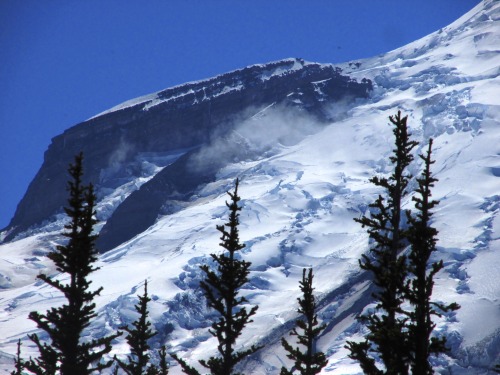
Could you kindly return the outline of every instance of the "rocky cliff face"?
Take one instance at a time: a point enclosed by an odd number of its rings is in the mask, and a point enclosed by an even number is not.
[[[150,180],[128,196],[119,197],[109,210],[103,210],[101,220],[108,220],[101,233],[99,246],[103,252],[129,239],[152,224],[169,199],[186,200],[200,184],[210,181],[225,161],[206,161],[203,168],[189,169],[189,161],[200,147],[213,143],[215,138],[227,135],[236,123],[235,119],[245,120],[270,105],[291,107],[322,120],[328,120],[329,116],[326,106],[341,99],[366,98],[372,87],[371,81],[363,79],[358,82],[331,65],[308,63],[299,59],[289,59],[268,64],[252,66],[206,80],[185,84],[125,103],[73,127],[53,139],[44,157],[44,162],[19,205],[9,227],[7,242],[28,228],[39,225],[62,211],[66,198],[66,176],[61,173],[81,150],[85,156],[86,179],[96,185],[99,198],[103,201],[114,188],[142,176]],[[236,145],[226,159],[248,157],[244,148]],[[156,161],[147,160],[147,155],[155,155]]]

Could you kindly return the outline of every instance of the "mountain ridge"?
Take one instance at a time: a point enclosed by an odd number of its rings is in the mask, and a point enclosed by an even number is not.
[[[242,205],[240,235],[246,246],[243,257],[252,263],[249,287],[241,291],[253,305],[260,305],[253,324],[241,337],[241,345],[263,342],[267,347],[247,361],[242,371],[254,374],[277,374],[286,359],[279,341],[295,320],[297,285],[303,267],[314,267],[319,319],[329,325],[317,344],[330,360],[323,373],[360,374],[359,366],[347,357],[344,341],[360,339],[366,330],[355,318],[357,313],[371,309],[369,276],[359,271],[358,258],[369,249],[367,233],[351,219],[363,215],[380,192],[367,181],[372,175],[385,175],[391,171],[387,158],[392,148],[392,134],[386,118],[399,109],[409,116],[409,126],[422,151],[429,137],[434,137],[434,174],[438,179],[432,197],[441,201],[435,212],[433,225],[439,230],[437,259],[443,259],[445,267],[437,276],[433,297],[443,302],[458,302],[463,308],[436,321],[438,334],[446,335],[451,352],[432,361],[437,374],[492,374],[491,366],[500,361],[500,286],[496,279],[500,265],[500,217],[498,141],[500,134],[499,72],[500,58],[494,35],[500,35],[500,1],[485,1],[447,28],[383,56],[339,65],[343,73],[358,80],[369,79],[374,86],[365,100],[343,103],[341,99],[331,107],[324,103],[325,119],[302,110],[303,106],[270,105],[238,118],[228,137],[212,137],[245,152],[235,159],[229,149],[229,161],[218,166],[213,179],[197,187],[185,201],[177,198],[162,206],[153,225],[101,255],[93,283],[104,286],[104,295],[97,300],[99,319],[92,327],[93,332],[110,331],[130,321],[136,294],[146,277],[152,297],[151,317],[160,335],[152,343],[155,348],[164,343],[194,365],[214,350],[214,341],[207,331],[209,315],[197,286],[202,275],[198,265],[210,262],[210,253],[217,251],[218,234],[214,227],[226,218],[225,191],[230,190],[236,177],[241,178]],[[1,315],[7,324],[0,348],[5,353],[0,359],[10,365],[17,340],[35,328],[26,319],[33,307],[44,309],[61,300],[47,288],[34,282],[38,270],[56,275],[44,254],[58,243],[57,232],[64,220],[57,216],[53,223],[0,245],[6,261],[0,264],[0,284],[2,288]],[[98,212],[106,222],[119,209],[106,207],[125,195],[129,197],[163,171],[166,165],[196,153],[201,161],[221,147],[217,142],[199,148],[179,149],[166,153],[141,154],[136,162],[149,173],[118,181],[103,197]],[[254,130],[279,129],[278,133],[257,137]],[[124,178],[119,163],[106,173]],[[417,176],[421,167],[417,157],[409,169]],[[114,351],[119,356],[127,353],[121,342]],[[296,138],[281,138],[295,129],[299,129]],[[22,346],[29,355],[35,350],[28,344]],[[180,373],[178,366],[172,367],[172,374]],[[267,137],[273,142],[262,145]],[[404,207],[412,208],[410,199]]]
[[[105,187],[114,176],[109,176],[109,170],[131,162],[138,153],[165,152],[199,146],[208,143],[215,132],[222,132],[231,126],[232,117],[250,107],[258,108],[289,101],[285,105],[299,105],[303,109],[321,118],[325,116],[321,107],[321,100],[336,100],[348,94],[354,97],[365,97],[371,88],[371,81],[358,82],[341,74],[341,70],[331,65],[307,63],[299,59],[289,59],[267,64],[255,65],[206,80],[178,86],[155,93],[150,99],[115,109],[76,125],[53,139],[44,156],[44,163],[30,185],[7,229],[9,233],[5,240],[10,241],[19,233],[61,211],[64,201],[58,192],[64,190],[65,182],[61,177],[60,171],[70,162],[73,155],[81,151],[85,154],[89,166],[86,178],[98,187]],[[298,103],[289,98],[294,92],[301,97]],[[42,192],[48,197],[42,202],[35,202]]]

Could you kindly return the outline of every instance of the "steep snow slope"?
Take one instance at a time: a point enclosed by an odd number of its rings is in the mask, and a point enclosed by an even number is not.
[[[202,186],[187,202],[169,202],[174,206],[145,231],[103,255],[99,261],[101,268],[93,278],[94,286],[105,286],[98,302],[100,320],[92,327],[92,336],[134,320],[133,306],[146,278],[153,297],[151,315],[159,334],[154,341],[155,346],[165,343],[191,363],[214,352],[214,341],[207,331],[209,312],[201,301],[199,265],[210,261],[210,252],[218,252],[218,233],[214,227],[226,218],[225,191],[230,189],[236,177],[241,177],[242,212],[240,234],[246,245],[243,257],[252,262],[251,284],[243,292],[259,309],[254,321],[241,338],[240,344],[265,343],[266,347],[245,364],[244,374],[278,374],[280,366],[287,362],[279,343],[280,337],[288,332],[295,317],[298,282],[303,267],[314,266],[316,292],[320,305],[319,317],[329,325],[317,346],[330,357],[324,374],[358,374],[361,369],[346,356],[345,340],[358,338],[365,332],[354,316],[370,306],[370,284],[367,275],[359,270],[357,260],[368,248],[368,239],[364,230],[351,219],[364,214],[379,192],[368,180],[372,175],[390,173],[388,158],[393,146],[392,131],[386,118],[400,109],[409,116],[409,123],[422,151],[430,136],[435,139],[434,172],[439,180],[433,192],[434,198],[441,201],[434,216],[439,235],[437,258],[445,259],[445,268],[438,276],[433,298],[447,302],[456,301],[463,306],[460,310],[439,320],[437,330],[448,337],[451,354],[435,359],[435,367],[443,374],[485,374],[492,363],[500,361],[500,284],[497,277],[500,264],[500,77],[500,1],[485,1],[451,25],[414,43],[379,57],[345,64],[342,69],[358,79],[369,78],[375,83],[371,99],[348,106],[332,106],[332,116],[337,120],[327,124],[315,124],[314,118],[305,115],[299,120],[308,122],[311,130],[294,141],[259,148],[265,138],[282,139],[265,133],[266,129],[283,129],[287,133],[293,118],[286,111],[270,106],[237,127],[230,141],[259,149],[260,157],[228,164],[218,171],[215,181]],[[63,300],[50,288],[33,280],[37,272],[54,273],[44,254],[61,239],[47,227],[38,233],[1,246],[2,259],[0,266],[3,289],[0,296],[2,366],[10,370],[16,341],[36,328],[26,317],[31,310],[45,310]],[[224,142],[203,148],[200,159],[219,152]],[[26,356],[33,353],[33,346],[25,339],[23,349]],[[420,162],[417,157],[410,169],[419,174]],[[119,355],[126,352],[124,345],[116,345],[115,352]],[[179,375],[178,365],[171,372]],[[58,222],[49,225],[60,227]]]

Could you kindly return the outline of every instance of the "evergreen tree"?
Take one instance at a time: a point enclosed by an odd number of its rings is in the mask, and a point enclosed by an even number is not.
[[[434,277],[443,267],[443,260],[431,264],[430,270],[428,270],[430,256],[436,249],[436,242],[437,230],[430,225],[432,214],[431,210],[440,202],[431,199],[431,189],[437,180],[432,175],[430,168],[434,162],[431,158],[432,146],[432,139],[430,139],[426,155],[419,155],[425,164],[421,177],[417,179],[418,185],[416,191],[417,195],[412,198],[415,203],[415,207],[418,212],[415,218],[408,214],[410,226],[409,237],[411,248],[408,258],[411,277],[407,282],[407,298],[414,309],[408,313],[409,319],[409,339],[412,355],[412,375],[433,375],[433,370],[428,358],[432,353],[437,354],[446,352],[446,338],[430,337],[436,325],[432,320],[432,316],[441,316],[441,312],[457,310],[459,306],[455,303],[447,305],[430,301],[434,284]]]
[[[146,375],[167,375],[169,372],[169,365],[167,359],[167,354],[166,347],[164,344],[159,350],[158,352],[159,356],[159,363],[158,365],[154,365],[152,364],[147,368]]]
[[[360,320],[366,323],[369,332],[364,342],[348,342],[346,347],[350,350],[350,357],[358,361],[366,374],[383,374],[384,372],[376,367],[374,357],[379,356],[386,368],[385,373],[403,375],[408,373],[409,358],[407,336],[405,329],[405,318],[401,317],[405,280],[407,275],[406,258],[401,253],[407,243],[407,232],[401,227],[402,211],[401,204],[403,197],[407,195],[406,189],[411,178],[407,168],[413,159],[411,152],[418,143],[410,139],[407,123],[407,116],[401,118],[401,112],[388,118],[394,126],[395,146],[390,160],[394,167],[393,172],[389,178],[372,177],[370,181],[377,186],[384,188],[387,194],[387,200],[380,195],[370,207],[376,210],[371,217],[365,217],[355,220],[368,229],[369,236],[374,242],[374,246],[370,250],[371,256],[363,255],[360,261],[360,268],[372,272],[377,290],[373,295],[377,303],[376,307],[377,313],[361,316]]]
[[[169,371],[169,367],[167,359],[166,360],[167,356],[166,346],[164,345],[160,348],[159,353],[159,355],[160,359],[156,374],[161,375],[167,375]]]
[[[297,328],[292,329],[291,335],[297,336],[299,344],[305,347],[305,351],[298,347],[294,347],[287,342],[286,339],[282,338],[282,345],[288,353],[286,356],[294,361],[294,368],[302,375],[313,375],[321,372],[322,368],[326,366],[327,360],[323,352],[315,352],[315,342],[318,336],[326,326],[322,325],[318,326],[317,314],[315,314],[316,306],[312,285],[313,279],[312,269],[309,269],[308,276],[304,267],[302,281],[299,282],[301,290],[303,294],[302,298],[298,298],[299,305],[298,312],[303,315],[303,318],[299,318],[296,322],[297,327],[302,331],[297,333]],[[281,375],[292,375],[293,371],[288,370],[283,366],[281,370]]]
[[[15,370],[11,372],[11,375],[22,375],[22,372],[24,368],[24,361],[21,357],[21,341],[19,338],[17,345],[17,349],[15,361]]]
[[[151,327],[151,323],[148,319],[149,312],[147,306],[147,305],[151,300],[147,293],[147,279],[144,285],[144,293],[142,296],[138,296],[139,300],[138,304],[134,306],[136,311],[139,315],[138,319],[132,323],[133,328],[123,327],[121,328],[128,333],[126,340],[130,348],[131,352],[126,363],[118,359],[117,362],[127,375],[142,375],[145,371],[150,359],[149,351],[150,347],[148,343],[148,340],[157,334]],[[150,366],[152,370],[156,370],[154,366]]]
[[[226,251],[220,255],[212,254],[212,258],[217,265],[217,270],[213,270],[207,265],[200,266],[205,274],[205,278],[200,284],[207,299],[208,306],[217,311],[220,317],[212,324],[212,328],[209,332],[218,340],[218,350],[219,356],[214,356],[207,360],[200,360],[201,365],[210,370],[212,375],[231,375],[237,363],[246,357],[257,351],[261,347],[253,346],[243,351],[236,351],[235,346],[236,340],[241,334],[245,326],[252,321],[251,317],[255,314],[258,307],[254,306],[248,311],[242,305],[248,302],[245,297],[238,297],[239,291],[248,281],[249,270],[251,263],[238,259],[238,253],[246,246],[240,243],[238,230],[239,222],[239,212],[242,208],[237,205],[241,198],[237,195],[239,182],[237,178],[234,193],[228,192],[232,203],[226,203],[229,209],[229,220],[226,224],[215,227],[222,233],[220,246]],[[174,355],[175,359],[180,363],[185,373],[189,375],[200,374],[197,370],[190,366],[186,362]]]
[[[93,265],[96,261],[98,253],[94,245],[97,236],[93,234],[93,227],[96,222],[94,218],[95,195],[91,184],[84,186],[82,182],[83,171],[82,164],[83,157],[81,153],[75,157],[75,163],[70,165],[69,172],[72,179],[68,182],[69,198],[69,207],[64,209],[70,220],[63,235],[68,239],[66,245],[61,245],[47,256],[55,263],[58,271],[68,276],[69,283],[65,284],[56,278],[53,279],[44,274],[40,274],[38,278],[58,290],[65,296],[67,303],[57,308],[51,308],[45,315],[35,311],[29,314],[29,318],[37,324],[38,328],[46,332],[50,339],[49,343],[42,343],[36,333],[28,336],[36,345],[40,354],[38,358],[30,359],[26,364],[26,369],[36,374],[52,375],[58,371],[62,375],[84,375],[110,367],[113,361],[102,361],[103,356],[111,351],[111,341],[122,333],[118,333],[89,341],[82,341],[82,333],[96,316],[94,298],[100,294],[102,287],[94,291],[90,290],[91,281],[89,279],[90,274],[98,269]]]

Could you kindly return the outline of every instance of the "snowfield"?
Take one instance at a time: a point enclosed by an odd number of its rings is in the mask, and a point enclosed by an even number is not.
[[[317,345],[330,359],[322,374],[361,374],[359,366],[348,358],[345,341],[361,339],[366,330],[354,317],[371,306],[369,278],[358,267],[358,258],[369,249],[367,232],[353,220],[367,213],[368,205],[382,192],[368,181],[371,176],[391,173],[389,159],[393,146],[392,129],[387,120],[399,110],[408,116],[414,139],[420,142],[417,153],[424,151],[430,137],[434,138],[434,174],[439,180],[433,190],[433,198],[441,201],[434,214],[434,226],[439,230],[437,259],[443,259],[446,267],[437,277],[433,298],[447,303],[457,301],[462,308],[439,319],[436,331],[447,336],[451,353],[435,359],[435,369],[442,374],[488,374],[488,367],[500,362],[500,35],[500,1],[486,0],[449,26],[411,44],[378,57],[341,65],[344,72],[359,80],[369,77],[375,84],[370,99],[345,108],[331,108],[340,118],[328,124],[313,124],[310,131],[295,137],[293,141],[275,145],[258,159],[233,163],[219,171],[217,181],[201,187],[194,198],[177,212],[160,217],[149,229],[101,256],[92,279],[94,287],[105,287],[97,301],[99,317],[88,333],[94,337],[135,320],[134,306],[147,278],[152,322],[159,333],[152,341],[156,349],[164,343],[192,365],[214,353],[215,339],[207,332],[212,312],[206,308],[199,284],[202,274],[198,265],[211,262],[209,253],[219,252],[219,232],[214,228],[227,220],[226,191],[232,189],[236,176],[241,179],[239,192],[242,198],[240,237],[246,245],[242,257],[253,264],[248,287],[242,291],[252,305],[260,305],[256,315],[237,343],[246,346],[254,343],[267,345],[245,364],[244,374],[279,374],[280,367],[288,362],[279,340],[290,331],[295,318],[302,267],[314,267],[314,288],[320,308],[319,318],[328,325]],[[23,339],[23,357],[35,355],[35,348],[26,335],[35,331],[35,324],[26,318],[31,310],[44,311],[64,301],[52,288],[35,280],[39,271],[59,277],[45,255],[61,241],[59,234],[65,218],[61,217],[13,242],[0,244],[0,375],[12,372],[17,340]],[[151,173],[139,180],[127,181],[113,192],[102,192],[97,215],[105,221],[118,203],[180,154],[173,155],[141,155]],[[284,128],[280,125],[286,114],[271,105],[254,120],[263,124],[259,130]],[[161,100],[154,94],[124,103],[109,111],[145,102],[145,110]],[[238,136],[257,148],[266,134],[256,137],[242,131]],[[115,346],[113,354],[128,354],[123,339]],[[418,176],[422,162],[417,156],[409,169]],[[180,368],[172,361],[171,374],[181,374]],[[410,199],[404,207],[412,208]]]

